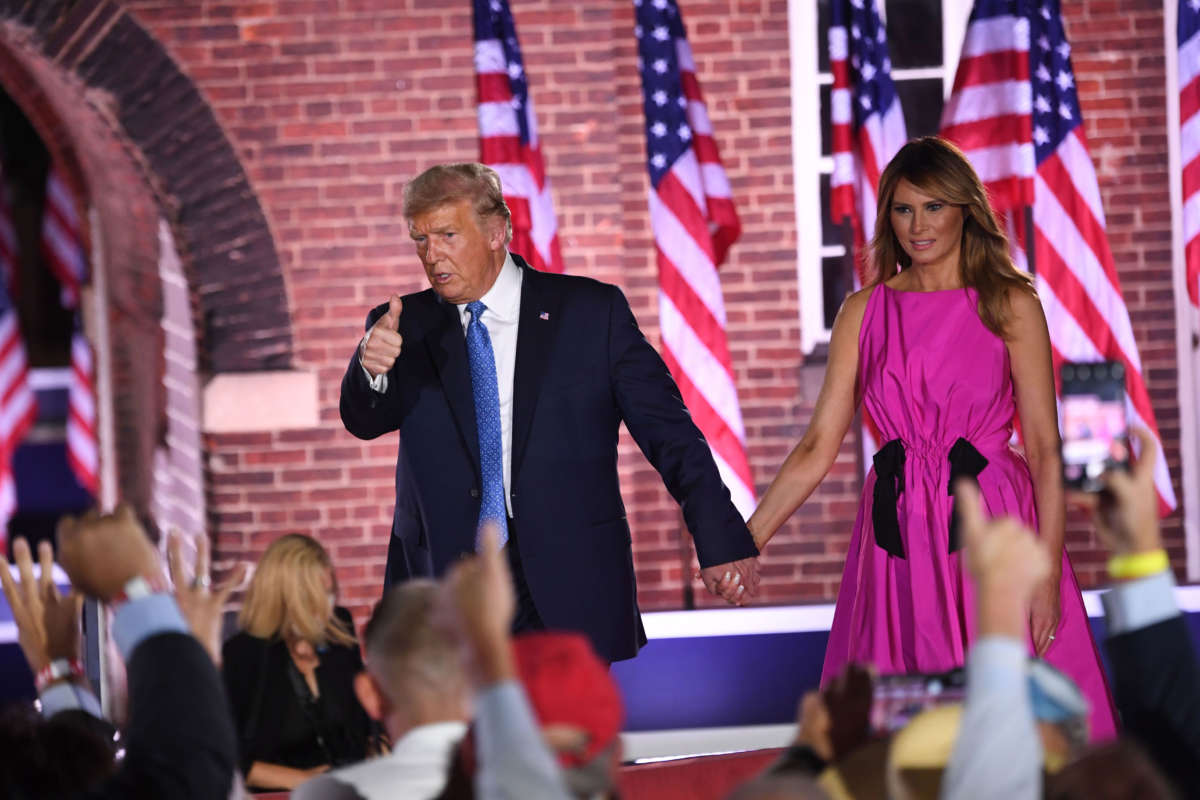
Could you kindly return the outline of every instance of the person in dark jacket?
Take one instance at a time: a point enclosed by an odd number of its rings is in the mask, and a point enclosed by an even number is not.
[[[291,789],[315,775],[337,766],[358,762],[367,755],[370,721],[354,693],[353,682],[364,667],[348,611],[335,605],[336,583],[328,554],[315,539],[293,533],[275,540],[264,553],[249,587],[239,617],[240,630],[222,648],[222,673],[239,735],[239,764],[249,788]]]

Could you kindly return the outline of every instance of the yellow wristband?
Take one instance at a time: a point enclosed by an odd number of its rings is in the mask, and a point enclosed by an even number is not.
[[[1110,577],[1116,580],[1129,580],[1141,578],[1165,571],[1170,567],[1167,551],[1161,549],[1139,553],[1113,556],[1108,562],[1108,570]]]

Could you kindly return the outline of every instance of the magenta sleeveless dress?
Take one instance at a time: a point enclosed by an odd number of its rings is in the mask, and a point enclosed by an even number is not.
[[[952,497],[947,493],[952,474],[976,474],[988,515],[1011,515],[1038,529],[1032,478],[1024,458],[1010,444],[1016,407],[1006,344],[979,319],[974,289],[903,293],[880,283],[869,297],[859,337],[859,380],[864,406],[879,430],[881,451],[867,476],[841,582],[822,675],[822,685],[836,676],[847,662],[873,663],[880,673],[941,672],[963,664],[975,629],[972,590],[960,549],[951,546]],[[1073,570],[1063,551],[1060,628],[1045,658],[1074,679],[1090,701],[1092,740],[1115,736],[1113,707]]]

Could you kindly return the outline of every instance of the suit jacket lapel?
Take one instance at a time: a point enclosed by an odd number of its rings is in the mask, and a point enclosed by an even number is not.
[[[435,310],[432,316],[430,333],[426,340],[430,357],[441,380],[444,392],[478,477],[480,458],[472,387],[464,335],[458,310],[453,304],[435,298]]]
[[[514,259],[524,270],[522,287],[513,393],[513,418],[511,468],[514,480],[524,454],[544,374],[555,339],[555,335],[560,318],[559,313],[561,298],[544,275],[535,270],[514,254]]]

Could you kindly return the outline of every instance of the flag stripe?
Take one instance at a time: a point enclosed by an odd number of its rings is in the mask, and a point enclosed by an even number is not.
[[[740,512],[747,517],[754,508],[753,480],[745,450],[745,434],[725,329],[726,315],[717,268],[740,233],[740,225],[695,68],[694,60],[675,0],[635,4],[647,149],[647,164],[651,184],[648,199],[658,264],[660,325],[664,358]]]
[[[1102,198],[1085,139],[1068,44],[1056,0],[1044,0],[1036,6],[1019,0],[976,0],[952,97],[943,115],[942,133],[962,145],[987,188],[998,211],[1006,212],[1010,235],[1016,233],[1015,221],[1022,221],[1025,207],[1032,206],[1034,259],[1038,292],[1046,315],[1056,366],[1063,360],[1114,360],[1125,364],[1130,420],[1158,434],[1135,340],[1106,234]],[[1161,509],[1174,508],[1175,498],[1161,447],[1155,480]],[[1011,235],[1014,263],[1025,266],[1024,235]],[[981,123],[1006,117],[1002,125]]]
[[[534,106],[529,95],[521,52],[508,0],[474,0],[475,62],[481,160],[500,174],[505,199],[513,213],[513,237],[509,247],[537,269],[560,273],[564,270],[550,188],[538,139]],[[524,212],[519,217],[515,210],[519,205]]]

